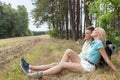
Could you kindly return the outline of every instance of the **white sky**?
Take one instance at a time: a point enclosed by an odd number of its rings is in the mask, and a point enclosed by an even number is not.
[[[34,26],[31,18],[30,16],[32,15],[30,13],[33,8],[33,6],[31,0],[0,0],[1,2],[5,2],[7,4],[11,3],[9,4],[11,4],[13,8],[17,9],[17,6],[20,5],[24,5],[26,7],[29,14],[29,20],[30,18],[29,24],[30,22],[29,27],[29,29],[33,31],[45,31],[49,29],[47,28],[48,26],[46,23],[40,26],[40,28],[36,28],[35,25]]]

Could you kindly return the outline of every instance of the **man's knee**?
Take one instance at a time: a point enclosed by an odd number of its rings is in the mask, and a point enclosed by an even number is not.
[[[60,68],[64,68],[65,64],[65,62],[61,62],[58,64],[62,67]]]

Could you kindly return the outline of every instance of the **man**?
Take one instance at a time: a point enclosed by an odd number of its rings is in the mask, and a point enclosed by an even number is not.
[[[72,50],[71,49],[67,49],[65,52],[65,55],[64,53],[62,60],[61,58],[61,62],[67,62],[69,59],[66,59],[69,57],[71,61],[72,62],[74,62],[79,61],[79,57],[83,59],[84,59],[87,54],[87,51],[90,46],[91,41],[92,43],[93,37],[92,39],[91,34],[94,29],[95,28],[90,26],[86,28],[85,37],[85,39],[84,44],[82,48],[82,52],[78,55]],[[54,63],[46,65],[41,66],[43,67],[39,66],[32,66],[27,63],[22,57],[21,59],[21,67],[25,73],[31,72],[34,71],[32,72],[37,71],[38,71],[51,68],[52,67],[58,65],[58,63]]]
[[[85,39],[83,40],[85,40],[83,45],[82,50],[79,55],[79,57],[84,59],[90,46],[90,44],[93,39],[91,36],[91,34],[94,29],[94,27],[90,26],[86,28],[85,37]]]

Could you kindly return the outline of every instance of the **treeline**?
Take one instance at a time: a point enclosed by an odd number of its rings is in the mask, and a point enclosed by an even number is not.
[[[32,13],[35,20],[36,25],[39,25],[45,22],[47,22],[49,23],[50,33],[52,35],[59,38],[63,38],[76,40],[83,37],[84,35],[85,28],[90,25],[98,26],[102,27],[106,30],[108,39],[111,39],[115,41],[115,42],[120,41],[120,5],[120,1],[118,0],[32,0],[35,7],[35,8]]]
[[[28,22],[29,20],[27,11],[25,7],[25,6],[22,5],[17,7],[17,9],[12,8],[10,4],[7,5],[7,4],[0,2],[0,38],[16,37],[21,36],[26,36],[31,35],[31,33],[28,29],[28,26],[29,22]]]
[[[45,31],[32,31],[34,35],[34,36],[39,35],[44,35],[48,33]]]

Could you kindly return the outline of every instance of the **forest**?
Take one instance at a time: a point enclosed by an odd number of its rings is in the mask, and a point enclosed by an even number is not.
[[[32,0],[32,3],[34,7],[35,8],[31,11],[32,17],[37,28],[45,22],[47,22],[49,26],[49,32],[46,33],[50,34],[53,38],[54,37],[62,39],[70,39],[74,40],[83,39],[86,27],[91,26],[91,25],[95,27],[103,27],[105,30],[107,34],[107,38],[111,40],[115,44],[119,42],[120,38],[120,14],[120,1],[118,0]],[[17,9],[12,8],[10,4],[6,5],[8,4],[2,3],[0,1],[0,38],[16,37],[23,36],[29,36],[34,34],[34,32],[31,32],[28,28],[29,24],[29,20],[28,13],[24,5],[19,5]],[[119,45],[120,45],[120,44],[116,44]]]
[[[111,40],[115,43],[118,43],[120,39],[120,4],[119,6],[120,2],[119,0],[32,0],[33,4],[35,7],[32,12],[33,17],[35,20],[36,25],[39,25],[45,22],[48,22],[50,31],[48,32],[51,36],[63,39],[71,39],[75,40],[82,39],[84,36],[84,34],[86,27],[91,26],[91,25],[95,27],[103,27],[105,30],[107,34],[107,38]],[[120,45],[119,43],[118,45]]]

